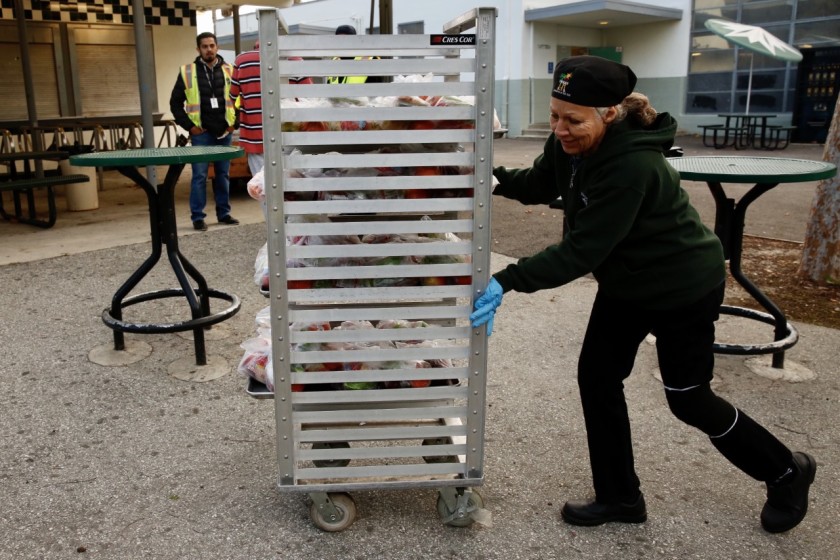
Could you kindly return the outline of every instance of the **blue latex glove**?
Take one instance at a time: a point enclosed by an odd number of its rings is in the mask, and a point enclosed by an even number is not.
[[[492,276],[487,287],[483,293],[476,301],[474,305],[474,311],[470,316],[471,326],[476,329],[487,322],[487,327],[486,332],[488,337],[492,334],[493,322],[494,316],[497,308],[501,305],[503,296],[503,290],[501,286]]]

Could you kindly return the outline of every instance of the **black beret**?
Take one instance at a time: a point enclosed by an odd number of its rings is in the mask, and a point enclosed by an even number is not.
[[[337,27],[335,31],[335,35],[356,35],[357,33],[355,28],[349,25],[342,25]]]
[[[558,62],[554,71],[552,91],[552,97],[578,105],[592,107],[607,107],[619,104],[632,92],[637,80],[636,76],[628,66],[599,57],[586,55],[569,57]]]

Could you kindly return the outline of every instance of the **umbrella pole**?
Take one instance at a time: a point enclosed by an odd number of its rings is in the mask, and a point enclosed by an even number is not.
[[[750,66],[748,78],[748,88],[746,101],[745,114],[749,114],[750,105],[751,89],[753,69],[753,61],[754,57],[752,52],[750,52]]]

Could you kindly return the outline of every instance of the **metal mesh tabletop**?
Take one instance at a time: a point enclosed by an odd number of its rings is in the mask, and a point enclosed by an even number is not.
[[[679,172],[682,179],[744,183],[779,183],[802,182],[833,177],[836,173],[836,166],[830,163],[808,160],[782,158],[735,156],[697,156],[695,157],[669,158],[669,163]]]
[[[71,156],[70,161],[71,165],[102,167],[135,166],[178,164],[205,162],[234,159],[243,155],[244,151],[239,147],[216,146],[185,146],[181,147],[126,150],[100,152]]]

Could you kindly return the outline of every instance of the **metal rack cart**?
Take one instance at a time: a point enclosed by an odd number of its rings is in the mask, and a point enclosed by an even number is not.
[[[490,257],[490,197],[492,164],[495,8],[477,8],[448,23],[440,35],[279,36],[276,11],[259,11],[262,70],[271,330],[274,392],[252,383],[248,392],[254,397],[275,397],[279,491],[307,492],[313,501],[310,512],[316,526],[327,531],[341,531],[354,522],[356,509],[349,491],[427,487],[439,490],[437,508],[444,524],[466,527],[486,514],[481,497],[473,488],[482,484],[487,345],[485,329],[471,329],[468,319],[473,299],[486,287]],[[287,78],[303,74],[324,84],[290,85]],[[383,76],[381,83],[363,83],[357,76]],[[351,79],[328,80],[333,75]]]

